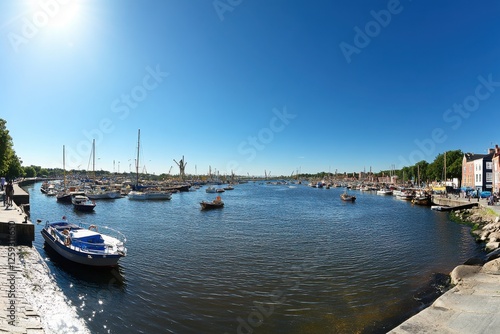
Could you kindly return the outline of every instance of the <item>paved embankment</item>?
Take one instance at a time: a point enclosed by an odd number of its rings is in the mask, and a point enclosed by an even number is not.
[[[498,333],[500,328],[500,259],[495,259],[482,266],[457,266],[451,274],[452,282],[455,286],[440,297],[430,306],[389,332],[394,334],[417,333]]]
[[[454,287],[442,295],[430,306],[389,332],[394,334],[413,333],[498,333],[500,329],[500,258],[495,258],[497,256],[491,256],[492,259],[481,266],[477,265],[460,265],[451,272],[451,282]],[[480,203],[482,209],[488,208],[498,216],[500,212],[500,206],[488,206],[482,199]],[[500,220],[496,218],[491,223],[486,222],[485,227],[492,226]],[[469,202],[465,199],[460,202]]]
[[[47,265],[35,248],[27,246],[17,246],[15,235],[15,224],[31,224],[31,222],[24,223],[24,215],[16,205],[11,208],[7,208],[0,202],[0,223],[6,224],[12,233],[8,237],[7,244],[0,246],[0,333],[24,333],[28,334],[45,333],[89,333],[83,321],[77,317],[75,308],[70,306],[67,300],[53,278]]]

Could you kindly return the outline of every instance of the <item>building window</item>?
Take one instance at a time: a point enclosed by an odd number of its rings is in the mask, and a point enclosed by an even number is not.
[[[491,183],[493,178],[492,179],[492,174],[493,173],[489,172],[487,173],[486,174],[486,182],[487,182]]]
[[[486,162],[486,169],[487,169],[491,170],[492,168],[492,162]]]

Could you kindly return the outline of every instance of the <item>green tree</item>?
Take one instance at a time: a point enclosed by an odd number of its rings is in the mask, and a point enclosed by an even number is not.
[[[5,176],[9,179],[12,179],[20,176],[24,176],[24,171],[21,165],[21,161],[20,160],[13,149],[13,142],[9,132],[6,127],[6,121],[0,118],[0,175]]]
[[[36,177],[37,175],[36,169],[32,166],[26,166],[28,167],[24,167],[24,172],[26,177]]]

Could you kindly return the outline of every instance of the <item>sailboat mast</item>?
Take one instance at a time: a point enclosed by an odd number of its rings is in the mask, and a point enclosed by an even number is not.
[[[446,183],[446,152],[444,152],[444,180]]]
[[[95,139],[93,139],[92,154],[93,152],[93,173],[94,185],[96,180],[95,167]]]
[[[66,181],[65,164],[65,147],[63,144],[63,176],[64,190],[66,190]]]
[[[139,161],[140,143],[140,128],[138,131],[138,138],[137,153],[136,170],[136,186],[138,186],[139,176]]]

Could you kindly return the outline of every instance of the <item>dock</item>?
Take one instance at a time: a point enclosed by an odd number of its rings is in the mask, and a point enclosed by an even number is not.
[[[25,210],[29,204],[29,194],[16,184],[14,184],[14,202],[12,206],[7,207],[2,200],[3,192],[0,192],[0,245],[5,245],[9,244],[22,245],[31,247],[35,237],[34,225],[32,223],[29,219],[29,214]]]
[[[14,188],[14,204],[10,207],[4,205],[0,191],[0,333],[27,334],[72,333],[90,334],[84,321],[78,317],[75,309],[71,306],[53,278],[47,265],[32,243],[35,239],[35,229],[25,208],[29,207],[29,194],[15,183]]]

